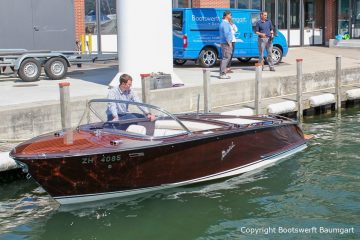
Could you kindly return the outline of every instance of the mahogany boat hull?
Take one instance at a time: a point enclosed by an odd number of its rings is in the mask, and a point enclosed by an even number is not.
[[[191,135],[172,141],[167,141],[144,147],[97,154],[48,158],[35,158],[21,157],[14,152],[10,153],[16,161],[25,164],[31,176],[55,199],[62,204],[69,204],[92,201],[141,193],[159,189],[179,186],[226,177],[237,175],[272,164],[280,159],[302,150],[307,146],[302,132],[295,123],[287,123],[278,125],[259,128],[233,130],[223,133],[199,136]]]

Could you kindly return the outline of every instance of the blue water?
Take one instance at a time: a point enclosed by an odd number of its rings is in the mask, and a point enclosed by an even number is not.
[[[360,239],[360,111],[358,107],[344,112],[342,116],[330,115],[307,119],[303,126],[304,132],[315,134],[315,139],[311,140],[307,149],[276,165],[256,173],[250,177],[237,177],[224,181],[152,193],[129,198],[79,206],[75,208],[61,207],[55,202],[32,181],[22,180],[5,185],[0,185],[0,239],[159,239],[288,239]],[[306,229],[309,233],[297,233]]]

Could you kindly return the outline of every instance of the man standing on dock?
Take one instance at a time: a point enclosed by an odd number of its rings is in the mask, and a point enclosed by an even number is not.
[[[272,40],[274,36],[274,29],[271,20],[267,20],[267,13],[268,12],[264,11],[260,13],[260,19],[256,24],[256,33],[258,37],[259,61],[258,62],[262,64],[263,67],[264,57],[264,51],[266,47],[267,55],[267,60],[270,70],[271,71],[275,71],[275,70],[272,57],[272,48],[273,50]]]
[[[222,54],[222,58],[220,66],[220,74],[219,78],[222,79],[228,79],[231,77],[227,75],[226,76],[227,70],[227,66],[229,62],[230,60],[231,62],[232,48],[232,32],[230,23],[231,19],[231,12],[229,11],[225,11],[223,15],[223,19],[219,27],[220,39],[221,48]]]

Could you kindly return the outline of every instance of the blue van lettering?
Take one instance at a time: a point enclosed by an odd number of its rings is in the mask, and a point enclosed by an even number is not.
[[[220,22],[220,18],[217,16],[218,17],[214,17],[198,16],[192,15],[192,21],[202,22],[206,21],[204,22],[210,22],[208,21],[212,22],[217,21],[215,22]]]
[[[247,21],[247,19],[245,18],[235,18],[233,17],[232,19],[234,23],[246,23]]]

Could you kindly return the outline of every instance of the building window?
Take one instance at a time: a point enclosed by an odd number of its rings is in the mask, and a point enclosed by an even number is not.
[[[305,15],[304,23],[304,27],[307,28],[312,28],[312,24],[314,23],[315,24],[314,14],[315,12],[315,7],[314,0],[304,0],[304,17]]]
[[[238,6],[236,6],[236,8],[245,9],[249,9],[250,7],[250,1],[252,0],[238,0]]]
[[[173,8],[191,8],[192,6],[192,1],[190,0],[173,0]]]
[[[299,29],[300,27],[300,0],[291,0],[290,3],[290,28],[293,29]]]
[[[324,12],[323,10],[325,6],[324,5],[324,0],[304,0],[304,17],[305,15],[304,23],[304,27],[307,28],[312,28],[314,23],[314,28],[322,28],[324,24]]]
[[[278,0],[278,29],[287,29],[287,0]]]
[[[268,20],[269,18],[272,22],[274,26],[275,22],[275,0],[269,0],[265,2],[265,11],[267,11],[268,15]]]
[[[240,0],[234,1],[230,0],[230,6],[234,2],[233,4],[235,8],[244,9],[261,9],[261,0]]]
[[[348,0],[338,0],[338,33],[341,34],[349,33],[350,6],[350,1]]]
[[[101,34],[117,34],[116,7],[116,0],[100,0],[100,19],[101,29],[100,27]],[[96,1],[92,0],[85,0],[85,32],[88,34],[97,34],[96,19]]]
[[[256,9],[261,10],[261,0],[252,0],[251,3],[251,7],[252,9]]]
[[[236,8],[236,0],[230,0],[230,8]]]

